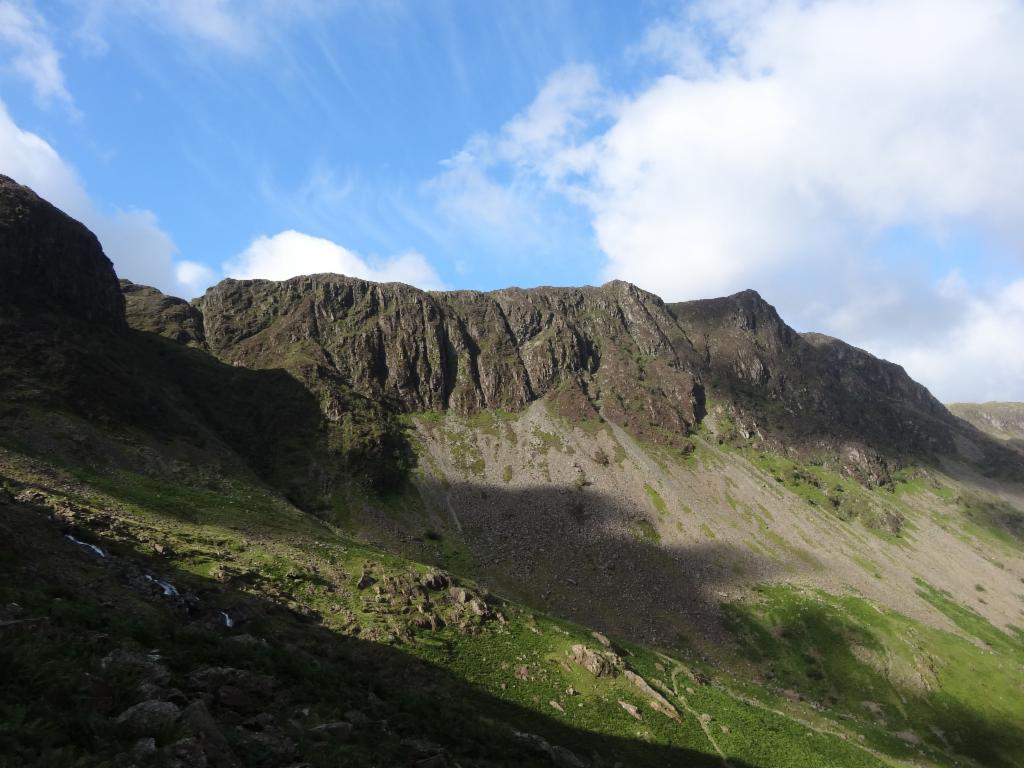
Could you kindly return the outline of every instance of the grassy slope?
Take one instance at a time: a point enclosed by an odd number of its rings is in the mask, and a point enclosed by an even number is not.
[[[935,611],[951,619],[945,631],[891,609],[882,609],[839,583],[839,594],[785,585],[759,587],[751,597],[725,606],[736,645],[710,649],[704,645],[686,661],[707,668],[718,684],[712,689],[733,701],[753,702],[757,709],[781,712],[824,732],[835,732],[877,754],[950,766],[971,758],[984,765],[1013,765],[1024,750],[1024,658],[1016,629],[998,629],[959,600],[919,582],[914,615]],[[884,590],[889,580],[917,567],[928,546],[921,540],[937,528],[949,534],[953,543],[1004,569],[997,557],[1020,558],[1020,510],[995,495],[971,489],[933,467],[897,471],[888,485],[870,490],[822,465],[803,464],[789,458],[714,445],[698,438],[694,451],[682,457],[646,446],[650,461],[673,476],[707,467],[720,472],[730,461],[749,462],[749,472],[806,505],[809,516],[823,526],[845,530],[845,555]],[[740,728],[741,737],[730,724],[728,734],[717,733],[719,745],[764,765],[785,764],[764,739],[762,727]],[[728,482],[722,498],[733,514],[755,523],[767,540],[786,544],[772,511],[734,498]],[[678,517],[650,481],[641,487],[650,516],[635,527],[634,535],[656,545],[654,524],[671,523]],[[496,452],[492,434],[472,436],[459,432],[458,455],[471,451],[486,465],[467,480],[477,484]],[[564,435],[558,446],[553,439],[534,441],[527,450],[552,462],[560,452],[580,457],[581,447]],[[428,434],[443,436],[464,426],[431,417]],[[743,722],[743,716],[721,701],[724,722]],[[455,461],[451,483],[465,482]],[[979,583],[977,600],[993,596]],[[954,615],[971,617],[970,627]],[[686,507],[682,515],[692,517],[695,510]],[[809,549],[824,542],[804,542]],[[819,569],[835,565],[818,562]]]
[[[0,462],[11,492],[30,487],[49,489],[36,510],[13,504],[2,505],[5,528],[16,532],[13,547],[3,549],[0,604],[19,603],[22,617],[46,620],[6,628],[0,660],[11,673],[0,694],[6,760],[12,764],[101,765],[130,746],[111,724],[112,717],[137,699],[132,680],[105,677],[98,660],[129,641],[159,652],[178,680],[202,666],[228,664],[273,675],[288,707],[268,706],[313,764],[327,764],[343,757],[355,765],[403,758],[399,736],[424,737],[441,743],[466,766],[501,754],[512,764],[545,763],[513,738],[512,729],[536,733],[585,757],[595,752],[629,765],[720,764],[698,716],[711,715],[709,733],[735,766],[878,765],[880,761],[840,738],[808,730],[790,718],[741,702],[719,685],[698,685],[693,666],[637,646],[626,649],[626,662],[662,692],[682,714],[679,722],[648,707],[646,696],[622,676],[597,678],[570,661],[569,648],[579,642],[603,650],[583,629],[512,605],[493,603],[503,617],[459,630],[452,624],[438,631],[410,629],[404,612],[353,585],[369,562],[378,578],[423,573],[425,567],[366,548],[255,487],[238,481],[210,490],[123,472],[113,475],[57,470],[5,449]],[[352,706],[388,720],[394,739],[362,738],[338,748],[327,748],[309,739],[308,725],[335,720]],[[199,597],[200,608],[189,617],[171,603],[123,580],[111,560],[140,567]],[[108,552],[105,561],[61,538],[60,527]],[[243,627],[229,632],[215,620],[220,609],[250,616]],[[637,722],[618,702],[637,705],[643,718]],[[55,524],[45,508],[67,509]],[[242,644],[232,638],[243,633],[262,642]],[[180,735],[172,730],[159,738],[165,744]],[[309,709],[292,723],[286,713]],[[244,739],[233,740],[237,752],[245,753]]]
[[[718,764],[720,751],[736,766],[874,765],[907,757],[952,766],[965,755],[989,766],[1011,765],[1024,748],[1020,641],[926,582],[918,584],[921,600],[946,615],[959,634],[943,632],[857,598],[780,586],[767,588],[727,608],[734,641],[716,649],[651,649],[625,643],[627,663],[671,701],[679,722],[649,708],[644,695],[622,677],[595,678],[568,659],[575,643],[601,648],[584,629],[492,597],[491,618],[465,624],[445,592],[431,596],[450,621],[439,631],[415,627],[402,594],[355,588],[366,567],[383,583],[413,580],[428,567],[355,540],[272,495],[227,450],[258,456],[260,436],[236,431],[250,403],[188,396],[194,389],[284,392],[301,420],[268,411],[259,426],[286,431],[263,477],[305,465],[315,403],[288,378],[207,364],[186,381],[174,373],[185,350],[140,338],[126,343],[167,376],[157,398],[136,389],[114,354],[95,354],[78,378],[18,378],[41,392],[14,391],[12,400],[44,404],[39,413],[18,407],[19,426],[56,417],[49,401],[106,389],[110,410],[39,424],[32,451],[5,436],[0,472],[20,491],[26,484],[44,489],[49,499],[37,510],[1,505],[0,604],[4,609],[0,665],[13,671],[0,692],[0,757],[12,764],[103,765],[132,746],[110,720],[139,697],[135,681],[103,672],[99,659],[129,641],[161,652],[182,690],[195,668],[226,663],[273,675],[282,694],[266,708],[312,764],[407,762],[401,736],[438,740],[463,765],[484,764],[502,754],[510,764],[550,763],[515,739],[513,730],[535,732],[588,758],[595,752],[629,765]],[[804,503],[816,525],[841,529],[849,542],[878,539],[856,565],[884,583],[891,561],[912,550],[914,527],[935,523],[987,558],[1020,557],[1020,512],[996,496],[970,492],[933,473],[899,475],[890,488],[868,490],[821,467],[729,448],[699,435],[690,453],[651,446],[628,448],[599,420],[579,431],[604,446],[591,468],[578,443],[555,424],[535,424],[517,439],[515,415],[485,412],[462,424],[432,415],[422,417],[449,447],[444,468],[421,450],[424,468],[447,483],[510,483],[516,466],[492,467],[496,441],[524,439],[537,475],[588,499],[600,468],[656,467],[635,490],[646,512],[628,531],[638,551],[656,555],[683,523],[731,547],[740,528],[747,524],[773,562],[797,561],[819,542],[786,537],[778,510],[747,503],[738,490],[734,464],[772,489],[769,498]],[[382,509],[394,542],[403,541],[402,524],[434,525],[429,505],[412,493],[381,499],[347,488],[333,502],[356,522],[361,507]],[[337,719],[353,706],[389,723],[387,735],[366,733],[339,747],[311,741],[308,726]],[[478,560],[454,530],[422,532],[447,568],[466,578],[478,573]],[[699,481],[721,474],[714,517],[681,501],[672,480]],[[200,607],[187,610],[138,585],[144,570],[198,596]],[[174,445],[110,426],[121,421],[153,423]],[[216,713],[239,755],[253,750],[228,712]],[[104,563],[60,536],[68,528],[78,538],[97,543],[114,556]],[[88,442],[54,443],[78,418]],[[220,624],[222,609],[247,618],[235,633]],[[61,468],[31,455],[63,455],[73,466]],[[79,370],[56,357],[47,364],[57,373]],[[182,735],[173,730],[160,735],[162,745]],[[638,722],[619,701],[641,708]],[[559,476],[578,464],[591,471]],[[581,525],[589,510],[573,506]],[[217,468],[194,462],[214,456]],[[53,508],[72,510],[51,521]],[[350,449],[323,453],[337,460]]]
[[[1015,440],[1024,443],[1024,403],[1000,402],[990,402],[986,403],[953,403],[947,407],[955,415],[967,421],[980,430],[1002,440]]]

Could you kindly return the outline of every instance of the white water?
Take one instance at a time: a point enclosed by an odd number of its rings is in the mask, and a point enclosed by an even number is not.
[[[163,591],[164,596],[179,596],[179,592],[173,585],[168,582],[156,579],[149,575],[145,575],[147,580],[155,582]]]
[[[88,543],[79,540],[69,534],[65,534],[65,538],[78,545],[90,549],[101,558],[105,558],[106,556],[105,552],[98,546]]]

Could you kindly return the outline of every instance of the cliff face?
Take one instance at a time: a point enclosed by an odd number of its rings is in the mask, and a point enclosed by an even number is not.
[[[673,304],[669,307],[680,326],[688,333],[702,359],[704,377],[720,398],[734,405],[741,420],[748,422],[747,430],[780,434],[804,444],[841,447],[854,445],[889,454],[954,452],[955,421],[926,388],[911,379],[902,368],[831,337],[812,333],[799,334],[783,322],[773,307],[751,290],[727,297]]]
[[[224,361],[249,368],[287,368],[330,405],[334,398],[321,386],[329,380],[349,387],[358,395],[405,412],[448,409],[465,414],[488,408],[515,411],[542,397],[571,422],[603,417],[624,427],[641,440],[686,449],[687,436],[706,414],[705,393],[737,426],[735,438],[771,449],[791,449],[837,457],[846,469],[873,483],[886,480],[890,466],[904,457],[963,453],[963,440],[982,437],[954,417],[900,367],[825,335],[797,333],[753,290],[722,298],[665,305],[658,297],[618,280],[599,287],[508,289],[491,292],[426,292],[401,284],[377,284],[337,275],[312,275],[279,282],[224,280],[195,302],[202,315],[209,351]],[[1007,458],[986,441],[965,450],[1003,464]]]
[[[30,189],[0,174],[0,303],[6,307],[27,306],[34,311],[45,307],[83,320],[120,328],[125,325],[124,302],[112,264],[104,254],[96,237],[84,226],[39,197]]]
[[[206,347],[202,313],[188,302],[183,299],[169,296],[150,286],[140,285],[121,279],[120,285],[125,301],[126,318],[129,326],[135,329],[161,335],[183,344],[202,349]]]
[[[599,287],[427,292],[402,284],[378,284],[337,275],[311,275],[280,282],[224,280],[192,304],[126,281],[120,286],[95,237],[85,227],[4,176],[0,180],[0,299],[13,323],[39,309],[76,321],[83,319],[117,331],[130,327],[171,338],[239,368],[288,370],[317,404],[325,434],[359,434],[358,449],[373,457],[376,437],[395,456],[393,413],[444,409],[468,415],[485,408],[516,411],[541,398],[572,423],[605,418],[625,428],[642,441],[687,449],[689,435],[705,416],[708,400],[735,425],[738,439],[770,450],[789,449],[845,457],[842,462],[870,480],[884,479],[887,460],[955,453],[1002,467],[1019,464],[1019,455],[985,437],[950,413],[900,368],[832,338],[796,332],[753,290],[722,298],[667,305],[654,295],[618,280]],[[69,397],[84,387],[71,385],[95,359],[71,367],[51,353],[55,368],[39,380],[52,383],[65,376]],[[135,364],[129,355],[109,364],[120,371]]]
[[[376,284],[336,275],[313,275],[280,282],[224,280],[196,302],[203,314],[209,350],[225,361],[257,368],[282,367],[305,370],[317,367],[335,373],[366,397],[386,401],[406,412],[445,408],[468,414],[484,408],[515,410],[558,389],[570,389],[581,403],[606,410],[610,418],[624,421],[641,433],[666,440],[683,435],[698,419],[703,403],[694,350],[659,298],[620,281],[597,288],[506,290],[489,293],[467,291],[428,293],[402,284]]]

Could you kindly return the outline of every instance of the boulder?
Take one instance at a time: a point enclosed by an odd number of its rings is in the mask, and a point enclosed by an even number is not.
[[[617,671],[617,664],[610,659],[608,654],[595,651],[581,644],[574,644],[569,653],[575,662],[586,669],[596,677],[609,676],[615,675]]]
[[[631,703],[620,700],[619,701],[620,706],[629,714],[638,721],[642,719],[641,713],[637,707]]]
[[[176,722],[180,714],[180,708],[171,702],[151,700],[142,702],[131,707],[120,714],[116,721],[117,727],[125,736],[138,738],[157,735]]]

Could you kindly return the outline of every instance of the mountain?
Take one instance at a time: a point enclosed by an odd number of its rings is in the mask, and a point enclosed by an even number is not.
[[[947,410],[900,368],[833,338],[794,332],[756,292],[673,305],[622,281],[598,287],[432,292],[329,274],[280,281],[222,281],[192,303],[119,279],[89,231],[8,178],[0,178],[0,660],[8,674],[0,691],[0,765],[369,765],[746,766],[1016,765],[1024,751],[1024,604],[1024,456]]]
[[[1000,440],[1006,441],[1020,449],[1024,449],[1024,403],[989,402],[980,404],[964,403],[956,403],[949,405],[950,412],[982,431]]]

